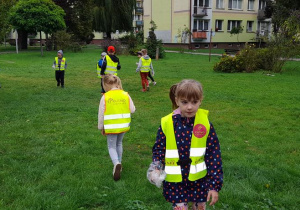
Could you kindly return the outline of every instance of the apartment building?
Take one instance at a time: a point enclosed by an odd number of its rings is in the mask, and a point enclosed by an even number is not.
[[[143,31],[143,24],[144,26],[143,17],[143,0],[136,0],[136,7],[133,14],[134,15],[133,20],[133,31],[137,32],[142,31]]]
[[[162,39],[163,43],[171,43],[175,44],[181,41],[177,39],[178,35],[178,29],[182,29],[186,26],[189,28],[193,35],[188,41],[189,46],[193,48],[208,48],[211,41],[213,43],[213,47],[218,48],[238,47],[242,44],[248,42],[257,42],[261,40],[265,37],[269,37],[271,30],[271,20],[264,17],[264,10],[266,6],[266,0],[172,0],[168,1],[152,0],[144,0],[144,33],[146,37],[150,26],[150,20],[154,20],[157,26],[156,33],[158,39]],[[241,32],[238,34],[231,34],[232,28],[242,28]]]

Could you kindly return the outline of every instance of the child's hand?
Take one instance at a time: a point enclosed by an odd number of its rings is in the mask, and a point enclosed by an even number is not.
[[[103,129],[102,128],[101,133],[104,137],[106,134],[105,135],[105,130]]]
[[[212,201],[208,204],[211,206],[215,204],[218,200],[218,192],[214,190],[210,190],[208,193],[207,200],[208,203],[210,199]]]

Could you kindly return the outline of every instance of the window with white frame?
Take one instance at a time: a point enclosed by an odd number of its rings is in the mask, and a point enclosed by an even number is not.
[[[209,21],[210,20],[194,20],[194,31],[208,31]]]
[[[229,9],[233,9],[240,10],[242,9],[242,4],[243,0],[229,0],[228,7]]]
[[[248,8],[246,9],[250,10],[254,10],[254,4],[255,0],[248,0]]]
[[[240,27],[241,25],[241,21],[239,20],[228,20],[227,30],[230,31],[235,27],[236,28]]]
[[[194,0],[194,6],[205,7],[209,7],[209,0]]]
[[[269,27],[270,23],[268,22],[258,21],[257,25],[257,29],[261,36],[262,35],[267,35],[269,32]]]
[[[215,25],[215,31],[223,31],[223,20],[216,20]]]
[[[223,0],[216,0],[216,8],[219,9],[224,9],[224,4]]]
[[[247,32],[253,32],[253,29],[254,21],[247,21]]]
[[[265,0],[259,0],[259,10],[264,10],[266,6],[266,2],[268,1]]]

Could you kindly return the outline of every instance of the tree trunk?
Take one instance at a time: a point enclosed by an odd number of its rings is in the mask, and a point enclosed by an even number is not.
[[[41,56],[43,56],[43,52],[42,39],[42,35],[40,30],[40,42],[41,52]]]
[[[28,49],[27,42],[28,33],[26,31],[22,30],[18,30],[17,33],[18,31],[18,47],[20,50],[23,49]]]
[[[107,39],[111,39],[111,32],[105,32],[107,37]]]

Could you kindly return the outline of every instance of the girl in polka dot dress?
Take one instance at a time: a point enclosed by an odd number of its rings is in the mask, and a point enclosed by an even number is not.
[[[153,147],[153,162],[159,161],[164,165],[164,169],[167,175],[163,183],[163,194],[166,200],[172,204],[174,210],[188,210],[188,202],[192,202],[192,209],[195,210],[205,209],[207,200],[210,205],[214,205],[218,200],[218,193],[221,189],[223,182],[223,177],[221,153],[219,142],[213,126],[208,120],[208,111],[203,109],[199,109],[203,97],[203,93],[201,84],[194,80],[184,80],[170,88],[170,98],[172,102],[174,111],[170,114],[162,118],[161,125],[158,130],[156,141]]]

